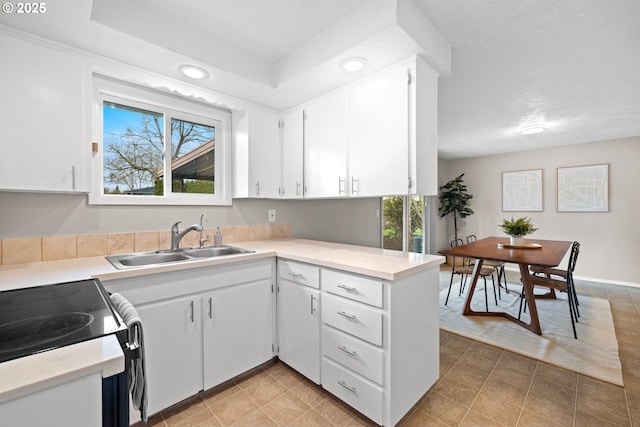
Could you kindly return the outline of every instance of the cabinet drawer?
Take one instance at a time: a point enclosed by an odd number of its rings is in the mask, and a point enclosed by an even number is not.
[[[297,283],[319,289],[320,287],[320,270],[317,266],[285,260],[278,260],[278,274],[280,278],[296,282]]]
[[[325,325],[322,329],[322,346],[324,355],[375,382],[383,386],[383,353],[382,349],[375,347],[344,333]]]
[[[379,280],[373,279],[330,270],[322,270],[322,282],[323,290],[338,295],[354,300],[382,308],[383,283]]]
[[[382,313],[372,308],[331,295],[325,294],[323,297],[323,301],[321,310],[323,322],[336,328],[376,345],[382,345]]]
[[[383,393],[382,389],[326,359],[327,358],[323,358],[322,365],[322,386],[331,393],[377,423],[382,424]]]

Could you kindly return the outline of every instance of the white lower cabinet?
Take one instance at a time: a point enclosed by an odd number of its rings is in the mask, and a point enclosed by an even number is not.
[[[102,280],[107,291],[120,293],[135,306],[143,323],[148,390],[148,415],[153,414],[191,396],[249,370],[271,359],[274,353],[274,295],[272,291],[275,276],[274,259],[268,259],[210,267],[198,268],[112,280]],[[132,413],[132,421],[137,420],[136,413]]]
[[[374,421],[379,424],[383,424],[383,389],[369,381],[365,378],[355,374],[325,357],[322,361],[322,386],[337,397]]]
[[[320,298],[319,283],[319,267],[283,260],[277,263],[279,275],[277,303],[279,359],[317,384],[320,384]]]
[[[144,332],[146,370],[148,389],[148,411],[150,415],[203,390],[202,321],[201,298],[189,296],[155,303],[147,304],[136,307],[143,324]]]
[[[102,427],[102,377],[100,373],[95,373],[79,378],[21,397],[0,404],[0,425],[9,427],[59,426],[70,427]]]
[[[204,294],[202,298],[203,316],[204,389],[210,388],[234,377],[270,359],[273,355],[272,323],[273,309],[271,302],[271,279],[264,279],[259,281],[217,290]]]

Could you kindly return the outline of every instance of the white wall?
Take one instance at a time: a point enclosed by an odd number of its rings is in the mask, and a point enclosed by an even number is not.
[[[462,173],[472,199],[472,208],[476,213],[459,223],[459,235],[477,234],[478,238],[490,236],[505,236],[497,225],[506,217],[528,216],[539,229],[531,237],[546,239],[578,241],[582,244],[575,273],[578,277],[640,286],[640,278],[633,267],[640,258],[640,227],[638,223],[640,208],[640,167],[640,137],[582,144],[539,150],[457,160],[441,161],[439,167],[439,180],[440,186]],[[556,206],[557,168],[562,167],[609,163],[609,213],[559,213]],[[543,168],[543,212],[502,212],[502,172]],[[446,219],[439,219],[436,232],[438,249],[446,248],[453,235],[453,220],[448,216]],[[566,265],[566,257],[562,265]]]

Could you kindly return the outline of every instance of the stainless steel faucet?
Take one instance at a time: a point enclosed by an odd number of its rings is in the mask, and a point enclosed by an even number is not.
[[[180,220],[172,225],[171,230],[171,250],[178,250],[180,242],[187,233],[191,231],[202,231],[202,226],[198,224],[194,224],[186,228],[180,233],[179,228]]]
[[[203,224],[203,220],[207,221],[208,223],[208,220],[205,214],[202,214],[200,218],[200,225],[201,229],[200,230],[199,247],[202,248],[204,247],[204,243],[208,241],[208,235],[205,237],[203,234],[204,229]]]

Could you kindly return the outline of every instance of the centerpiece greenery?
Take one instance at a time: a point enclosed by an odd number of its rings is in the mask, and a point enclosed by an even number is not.
[[[515,239],[522,239],[525,236],[531,234],[539,229],[533,226],[533,224],[530,219],[526,217],[522,217],[515,219],[513,217],[509,220],[507,219],[503,219],[503,223],[498,225],[505,233],[511,237],[511,244],[518,244]],[[518,241],[521,243],[522,241]]]

